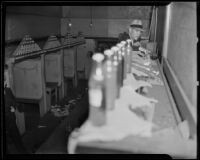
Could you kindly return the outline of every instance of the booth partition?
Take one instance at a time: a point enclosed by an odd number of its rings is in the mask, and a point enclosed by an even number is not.
[[[47,90],[47,92],[50,98],[51,99],[52,99],[52,93],[53,91],[55,95],[54,100],[55,101],[51,103],[51,100],[49,100],[48,103],[52,104],[52,103],[56,104],[55,103],[63,98],[64,98],[64,85],[63,66],[63,56],[61,48],[61,45],[57,37],[52,35],[52,36],[49,37],[43,48],[46,51],[45,56],[45,80],[48,92]]]

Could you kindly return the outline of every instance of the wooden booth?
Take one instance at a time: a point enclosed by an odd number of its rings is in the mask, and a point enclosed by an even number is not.
[[[48,106],[54,102],[51,103],[51,101],[52,97],[52,92],[55,93],[54,103],[57,103],[57,101],[62,99],[63,97],[64,99],[64,85],[63,66],[63,54],[61,49],[61,45],[56,36],[50,36],[45,44],[43,48],[46,52],[45,53],[45,80],[49,96],[47,97],[51,98],[49,101],[48,99]]]
[[[86,66],[89,64],[86,64],[87,52],[87,48],[88,50],[86,43],[86,41],[85,43],[78,46],[77,47],[77,77],[78,81],[80,79],[85,79],[86,77]],[[85,41],[83,35],[82,34],[81,32],[78,37],[77,36],[78,40],[83,41]]]
[[[42,117],[48,110],[50,106],[47,105],[47,101],[46,88],[44,76],[44,55],[45,51],[42,51],[40,47],[35,43],[29,35],[26,35],[22,40],[21,42],[13,54],[14,60],[10,67],[11,68],[12,82],[12,87],[13,93],[17,100],[18,101],[28,103],[39,103],[40,111],[40,116]]]
[[[77,87],[78,83],[77,74],[77,47],[80,45],[85,43],[85,41],[83,37],[77,37],[77,35],[74,35],[70,33],[67,33],[64,39],[63,46],[62,45],[64,57],[64,79],[72,79],[73,83],[73,87]],[[65,90],[66,92],[66,87]]]

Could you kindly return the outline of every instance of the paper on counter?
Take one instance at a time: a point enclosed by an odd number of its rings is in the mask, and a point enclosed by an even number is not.
[[[151,61],[148,59],[143,59],[139,57],[138,59],[138,57],[133,59],[132,58],[132,63],[136,63],[140,65],[146,66],[150,66],[151,65]]]
[[[130,135],[134,135],[148,137],[152,136],[152,127],[155,126],[152,122],[154,111],[155,106],[154,104],[158,102],[156,99],[145,97],[135,92],[137,91],[134,90],[142,86],[151,86],[151,84],[144,82],[140,82],[135,80],[132,74],[128,74],[124,84],[125,84],[120,90],[120,98],[115,101],[115,105],[114,110],[108,111],[106,113],[106,125],[99,127],[94,127],[90,121],[86,121],[86,122],[81,128],[81,134],[78,138],[79,142],[98,141],[117,141],[122,139]],[[138,115],[135,111],[136,108],[140,108],[144,113],[148,115],[147,118],[142,118],[144,117]]]
[[[178,124],[177,128],[180,130],[182,135],[184,139],[189,139],[190,133],[189,125],[187,120],[184,120],[184,121]]]
[[[166,138],[171,134],[172,136],[172,134],[176,135],[179,139],[182,139],[189,140],[190,132],[189,126],[187,120],[185,120],[181,122],[175,127],[171,127],[165,128],[161,130],[154,132],[154,135],[153,136],[167,137]]]
[[[132,69],[132,73],[133,73],[139,76],[148,76],[149,78],[148,77],[146,81],[142,80],[141,81],[147,82],[153,85],[159,85],[163,86],[164,84],[162,80],[158,77],[156,75],[160,74],[159,73],[159,71],[155,72],[157,71],[153,71],[153,73],[149,73],[150,75],[148,75],[148,74],[136,69],[135,68],[135,67],[130,68]],[[152,78],[150,78],[150,76],[154,77]]]
[[[147,82],[151,83],[153,85],[158,85],[163,86],[164,84],[162,80],[158,77],[155,77],[155,79],[148,79]]]
[[[81,134],[78,138],[80,142],[85,142],[97,140],[95,141],[117,141],[122,139],[129,135],[136,135],[141,136],[150,137],[152,132],[151,131],[153,125],[152,122],[147,121],[143,120],[133,113],[126,107],[117,106],[114,110],[107,113],[107,123],[106,125],[101,127],[97,127],[93,126],[91,122],[87,121],[81,128]]]
[[[130,106],[133,108],[140,106],[151,106],[153,102],[154,103],[155,103],[159,102],[157,100],[153,98],[149,98],[141,95],[137,93],[133,90],[131,86],[125,86],[121,88],[120,93],[120,98],[119,100],[124,103],[125,103],[126,106],[132,105]]]
[[[149,76],[149,75],[143,72],[138,70],[133,67],[131,69],[131,73],[134,73],[138,75],[139,76]]]
[[[123,83],[125,86],[129,85],[127,86],[131,86],[133,90],[137,90],[138,88],[148,86],[148,87],[152,87],[152,86],[149,82],[141,81],[137,81],[132,74],[127,74],[127,78],[126,78]]]

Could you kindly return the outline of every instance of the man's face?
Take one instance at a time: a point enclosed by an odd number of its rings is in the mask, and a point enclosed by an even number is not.
[[[134,40],[138,40],[139,39],[141,35],[141,31],[136,28],[130,28],[129,32],[130,36],[131,39]]]

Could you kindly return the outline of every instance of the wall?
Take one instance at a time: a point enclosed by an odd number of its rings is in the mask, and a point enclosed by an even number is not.
[[[197,30],[196,25],[197,27],[196,7],[196,3],[186,2],[179,2],[171,4],[170,21],[169,39],[168,44],[167,60],[168,60],[170,65],[175,73],[185,93],[192,105],[196,108],[197,102],[196,104],[197,96],[196,88],[197,76]]]
[[[156,34],[156,38],[158,53],[159,57],[161,57],[162,52],[163,48],[164,32],[165,20],[166,10],[166,6],[158,6],[157,15],[157,27]]]
[[[61,8],[59,7],[53,6],[55,7],[43,6],[8,6],[6,12],[5,36],[5,40],[8,41],[19,39],[21,40],[24,36],[24,35],[29,34],[33,39],[36,38],[47,36],[51,34],[60,34],[60,22]],[[6,55],[6,59],[16,48],[16,45],[12,45],[5,48]],[[44,46],[39,46],[42,47]]]
[[[141,6],[91,6],[93,7],[87,6],[62,6],[62,14],[63,18],[61,20],[61,35],[65,35],[69,28],[68,27],[69,19],[71,20],[72,26],[70,30],[72,33],[76,33],[81,30],[86,37],[112,37],[117,38],[119,34],[128,31],[128,27],[131,22],[134,18],[139,18],[143,20],[143,25],[147,32],[144,32],[144,36],[148,34],[149,20],[151,16],[151,7]],[[85,66],[86,77],[90,76],[89,75],[90,61],[88,57],[86,57],[88,51],[95,51],[88,46],[92,44],[93,48],[95,48],[95,41],[91,40],[86,41],[85,48],[78,53],[78,60],[77,58],[78,69],[82,71]],[[90,26],[91,18],[93,24],[92,29]]]
[[[142,19],[144,24],[144,28],[148,30],[144,34],[146,35],[148,32],[149,22],[151,11],[151,7],[143,6],[93,6],[92,8],[89,6],[64,6],[62,9],[63,17],[61,20],[61,34],[64,35],[67,31],[67,25],[69,21],[69,17],[71,19],[72,25],[71,31],[77,33],[78,31],[82,31],[86,36],[105,37],[118,37],[119,33],[126,31],[128,31],[128,26],[130,23],[134,18],[138,18]],[[93,26],[91,29],[90,26],[91,18],[92,17]]]
[[[60,18],[54,17],[47,17],[43,16],[35,15],[17,14],[9,13],[6,16],[6,28],[5,26],[6,32],[5,36],[6,40],[22,39],[20,38],[24,37],[24,35],[28,34],[32,37],[37,38],[39,37],[48,36],[53,33],[55,34],[59,34],[60,32]]]

